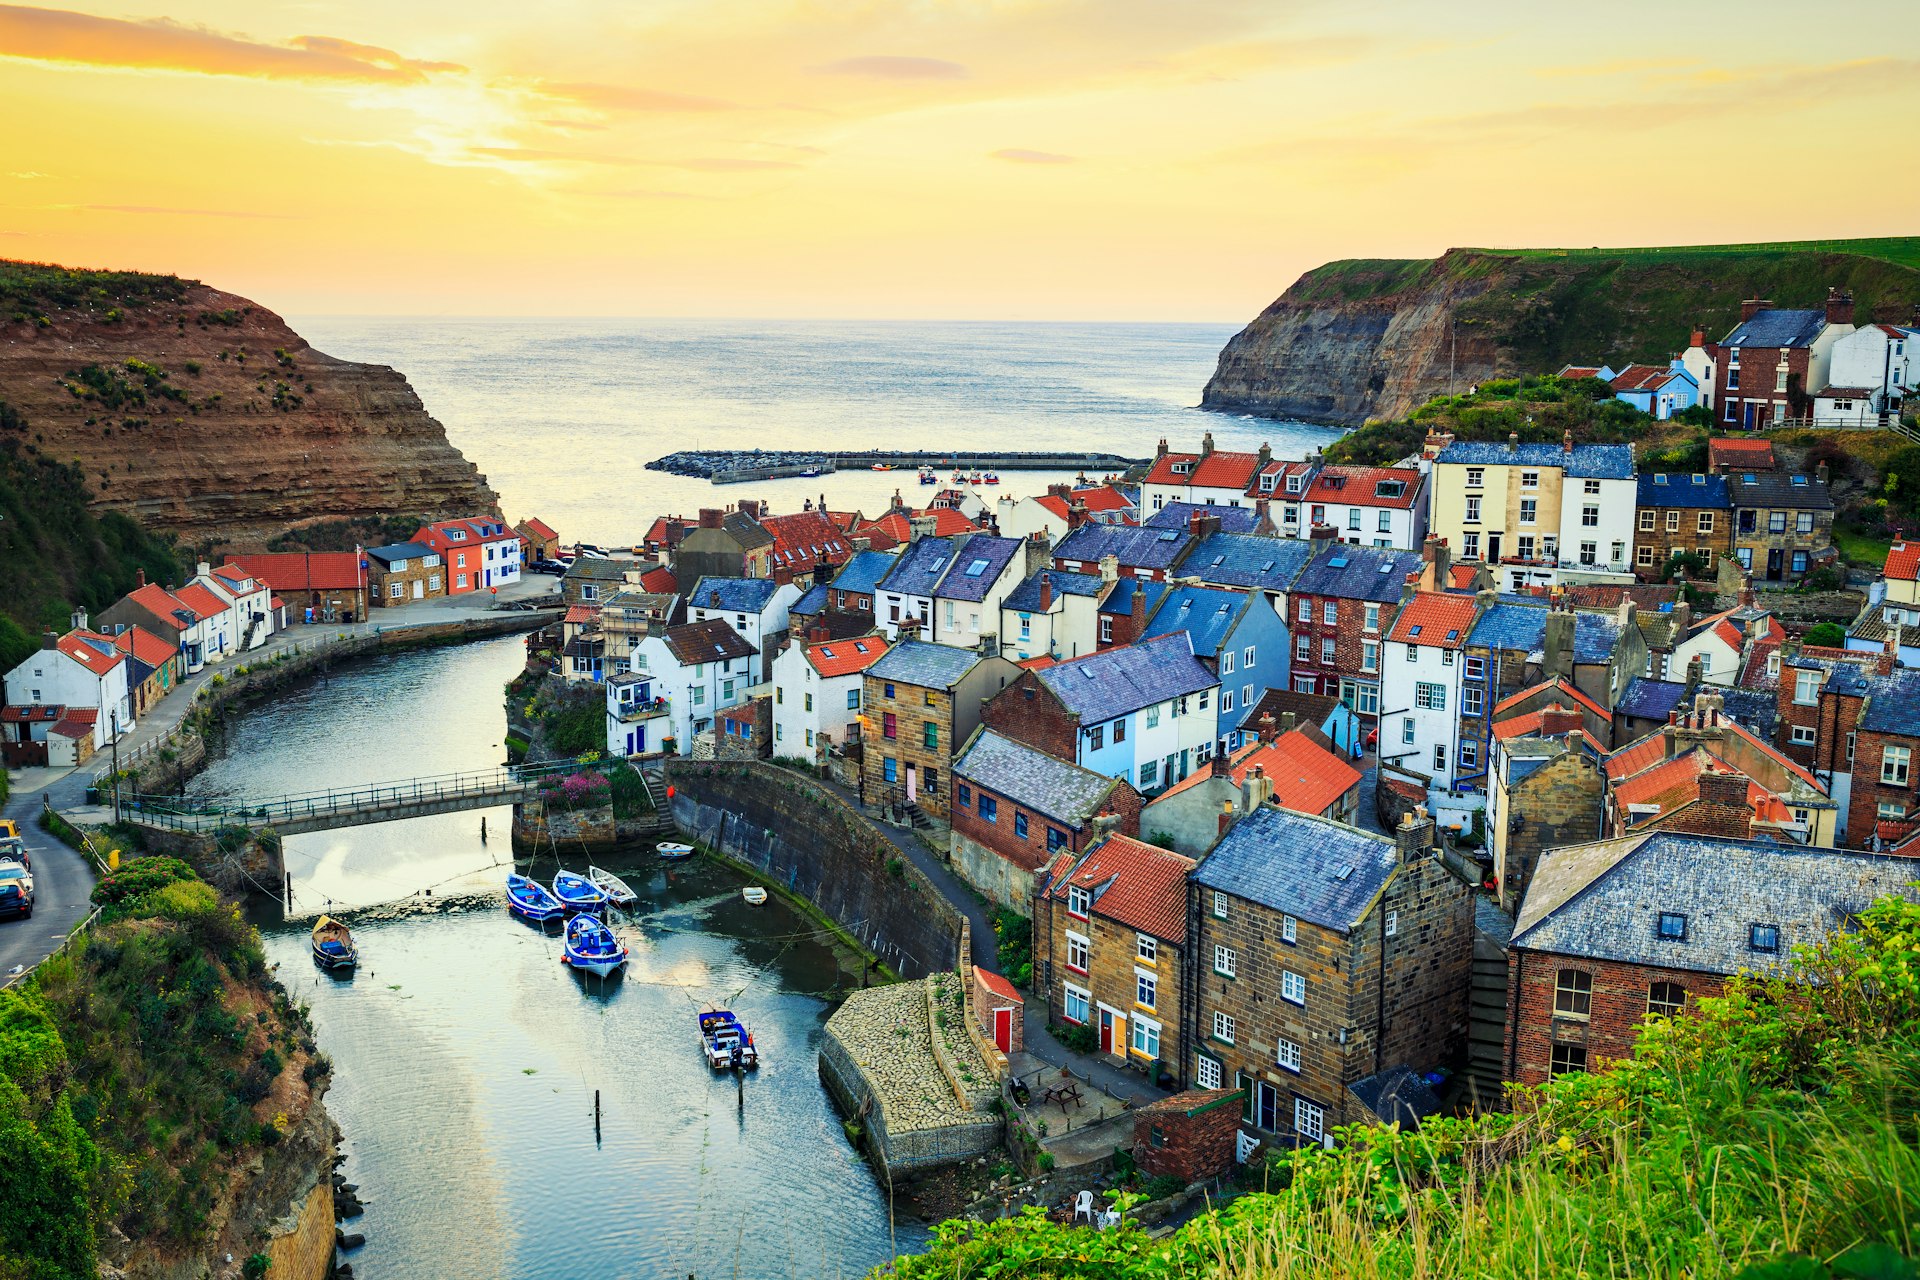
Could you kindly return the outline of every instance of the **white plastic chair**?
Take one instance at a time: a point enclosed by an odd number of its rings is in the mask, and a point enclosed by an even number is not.
[[[1094,1204],[1094,1193],[1090,1190],[1083,1190],[1076,1195],[1073,1220],[1076,1224],[1084,1215],[1090,1225],[1095,1224],[1096,1219]]]

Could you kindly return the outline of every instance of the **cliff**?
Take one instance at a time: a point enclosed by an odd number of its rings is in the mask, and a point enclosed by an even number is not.
[[[1822,306],[1830,286],[1853,293],[1858,318],[1908,321],[1920,299],[1920,256],[1912,239],[1616,250],[1451,250],[1436,260],[1341,260],[1309,271],[1226,345],[1201,400],[1205,408],[1347,425],[1377,418],[1403,418],[1426,401],[1490,378],[1556,370],[1569,363],[1663,362],[1682,349],[1696,324],[1717,337],[1734,327],[1742,298],[1763,295],[1786,307]]]
[[[390,368],[336,359],[313,349],[278,316],[256,303],[193,281],[129,273],[83,272],[0,261],[0,439],[79,467],[98,508],[125,513],[149,531],[176,534],[185,542],[244,548],[314,522],[396,515],[435,517],[498,510],[498,497],[454,446],[402,375]]]

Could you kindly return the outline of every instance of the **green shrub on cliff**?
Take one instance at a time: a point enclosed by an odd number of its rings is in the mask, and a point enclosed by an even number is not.
[[[1427,1121],[1417,1133],[1379,1126],[1344,1127],[1333,1151],[1309,1148],[1276,1159],[1268,1193],[1248,1194],[1157,1241],[1130,1225],[1108,1233],[1062,1227],[1037,1217],[943,1224],[927,1254],[900,1260],[893,1274],[911,1280],[1068,1276],[1121,1280],[1198,1278],[1568,1280],[1593,1276],[1683,1276],[1693,1280],[1812,1280],[1827,1276],[1913,1277],[1920,1252],[1920,906],[1889,899],[1865,911],[1858,931],[1797,954],[1795,980],[1741,978],[1685,1016],[1645,1026],[1635,1058],[1598,1075],[1571,1075],[1516,1093],[1513,1113]]]

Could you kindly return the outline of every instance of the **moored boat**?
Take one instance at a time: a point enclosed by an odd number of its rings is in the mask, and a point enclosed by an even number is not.
[[[919,483],[923,485],[936,485],[940,482],[937,473],[930,469],[923,469],[919,474]]]
[[[730,1010],[712,1009],[698,1015],[698,1022],[703,1047],[710,1069],[721,1070],[735,1067],[753,1068],[758,1066],[757,1052],[751,1034]]]
[[[606,904],[607,894],[586,877],[569,871],[562,870],[557,872],[552,883],[552,893],[568,912],[596,911]]]
[[[619,907],[627,907],[637,901],[637,895],[622,878],[611,872],[596,866],[589,866],[588,879],[605,894],[608,901]]]
[[[889,472],[895,469],[892,465],[883,463],[876,463],[872,465],[871,470],[877,472]]]
[[[577,970],[604,977],[627,962],[628,951],[605,924],[595,916],[583,914],[574,917],[568,924],[562,963]]]
[[[989,472],[984,475],[984,483],[988,485],[997,485],[1001,482],[997,473]]]
[[[507,898],[510,912],[530,920],[543,922],[561,917],[564,913],[564,907],[545,886],[534,880],[514,873],[507,876]]]
[[[662,860],[681,860],[692,856],[694,849],[690,844],[675,842],[661,842],[656,845],[656,851]]]
[[[759,886],[748,886],[742,889],[742,897],[750,905],[763,905],[767,900],[768,894],[766,888]]]
[[[324,914],[316,922],[311,931],[312,950],[316,962],[328,969],[351,968],[357,963],[357,952],[347,925]]]

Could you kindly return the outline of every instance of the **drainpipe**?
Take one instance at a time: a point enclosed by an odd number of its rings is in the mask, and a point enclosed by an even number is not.
[[[1380,965],[1377,987],[1377,1004],[1373,1070],[1376,1075],[1383,1070],[1386,999],[1385,995],[1388,967],[1387,960],[1388,936],[1386,932],[1387,912],[1384,895],[1378,910],[1379,922]]]
[[[1519,1003],[1524,984],[1524,951],[1513,950],[1513,973],[1508,1001],[1509,1015],[1509,1024],[1506,1030],[1507,1050],[1507,1061],[1506,1078],[1511,1081],[1517,1075],[1517,1051]]]

